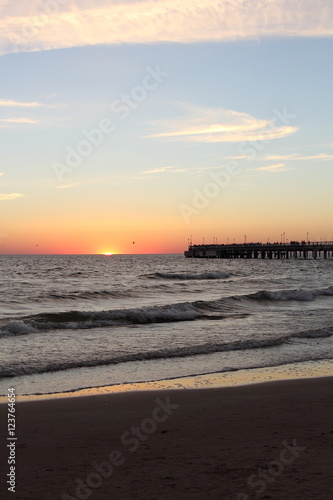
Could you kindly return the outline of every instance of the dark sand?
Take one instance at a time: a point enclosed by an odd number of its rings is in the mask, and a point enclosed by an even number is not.
[[[16,495],[7,491],[5,476],[7,472],[6,427],[7,418],[6,405],[0,404],[2,433],[1,438],[1,498],[25,500],[71,499],[76,498],[96,500],[129,499],[155,500],[164,499],[190,499],[243,500],[259,498],[282,500],[333,500],[333,413],[332,390],[333,378],[275,382],[234,388],[124,393],[99,396],[17,403],[17,478]],[[170,416],[162,409],[157,410],[156,398],[165,403],[167,398],[180,408],[169,410]],[[110,464],[104,464],[103,474],[110,477],[102,479],[91,462],[101,463],[110,459],[115,462],[112,470]],[[133,439],[131,428],[144,425],[139,438]],[[76,492],[77,478],[92,485],[90,489],[79,488]],[[124,444],[120,438],[126,431]]]

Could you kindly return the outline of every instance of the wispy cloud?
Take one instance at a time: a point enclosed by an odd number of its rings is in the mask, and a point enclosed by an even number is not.
[[[5,114],[6,117],[0,118],[0,128],[7,128],[12,127],[16,125],[22,125],[26,124],[30,125],[35,124],[40,122],[40,120],[30,116],[19,116],[18,113],[21,113],[23,110],[27,112],[29,111],[31,114],[35,114],[35,109],[38,113],[39,108],[50,108],[59,107],[59,104],[45,104],[41,102],[36,101],[24,102],[11,99],[0,99],[0,109],[3,116]]]
[[[204,171],[216,170],[220,170],[226,167],[224,166],[226,165],[221,165],[217,166],[201,167],[193,170],[190,172],[196,173],[200,173]]]
[[[163,167],[151,170],[143,171],[142,170],[141,174],[146,175],[150,175],[164,173],[179,173],[184,172],[188,169],[180,169],[176,167],[170,166],[166,167]]]
[[[316,160],[324,160],[333,159],[333,155],[322,153],[315,155],[307,155],[309,156],[298,154],[300,153],[293,153],[295,154],[285,155],[269,155],[262,159],[265,160]]]
[[[313,155],[303,155],[299,153],[292,153],[294,154],[271,155],[265,155],[258,159],[262,161],[277,161],[282,160],[280,161],[297,160],[328,160],[333,159],[333,155],[324,153]],[[246,160],[251,159],[251,155],[238,155],[225,157],[221,158],[224,160],[238,159],[236,160]]]
[[[206,108],[183,103],[177,103],[186,111],[186,117],[175,120],[166,120],[155,123],[155,127],[163,131],[147,136],[150,138],[168,138],[172,140],[178,140],[192,142],[216,143],[221,142],[240,142],[270,140],[285,137],[297,131],[297,127],[289,126],[274,126],[270,121],[262,119],[258,119],[248,114],[236,111],[219,108]]]
[[[271,172],[271,173],[284,171],[289,170],[291,169],[287,168],[285,163],[277,163],[279,164],[268,165],[270,166],[260,167],[252,170],[267,172]]]
[[[234,159],[241,160],[250,158],[250,155],[236,155],[234,156],[222,157],[221,159],[225,160],[229,160]]]
[[[12,118],[0,119],[0,122],[6,124],[6,123],[10,124],[12,123],[19,124],[23,123],[24,124],[33,124],[38,123],[38,120],[34,120],[29,118],[21,117],[17,118]]]
[[[84,184],[80,183],[73,183],[71,184],[63,184],[55,186],[53,187],[56,189],[69,189],[82,186]]]
[[[24,196],[23,194],[19,193],[1,194],[0,192],[0,201],[13,200],[21,197]]]
[[[0,119],[0,128],[11,128],[15,126],[26,125],[32,125],[37,123],[40,121],[27,118],[9,118],[5,119]]]
[[[33,108],[37,107],[42,106],[42,103],[38,102],[21,102],[13,100],[4,100],[0,99],[0,107],[22,107]]]
[[[0,53],[5,54],[11,52],[45,50],[86,45],[132,43],[152,43],[161,41],[178,42],[220,41],[240,38],[277,37],[317,37],[332,36],[333,31],[332,15],[333,5],[330,0],[305,1],[293,0],[254,0],[247,2],[240,0],[225,1],[217,0],[142,0],[124,0],[118,2],[87,0],[80,2],[69,0],[65,2],[47,2],[18,0],[14,2],[1,2],[2,31],[0,37]]]
[[[92,184],[111,185],[115,185],[115,182],[113,182],[108,178],[103,177],[100,177],[96,178],[90,178],[83,181],[64,184],[54,184],[54,182],[46,182],[45,186],[48,188],[53,189],[69,189],[87,186],[91,186]]]

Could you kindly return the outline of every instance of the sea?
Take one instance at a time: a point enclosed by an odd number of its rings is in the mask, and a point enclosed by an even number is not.
[[[309,362],[333,361],[333,259],[256,260],[252,259],[187,259],[182,255],[54,255],[23,256],[2,255],[0,261],[0,395],[6,395],[8,387],[15,387],[18,395],[55,394],[82,389],[172,379],[212,373],[225,373]]]

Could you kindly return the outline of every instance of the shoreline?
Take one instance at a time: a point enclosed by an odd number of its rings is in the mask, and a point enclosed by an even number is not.
[[[22,401],[17,403],[17,454],[16,495],[27,500],[63,500],[85,498],[92,500],[126,500],[133,498],[144,500],[195,500],[224,498],[228,500],[250,500],[258,498],[305,500],[326,500],[332,496],[333,487],[332,464],[333,426],[332,377],[286,380],[222,388],[128,392],[38,401]],[[3,478],[6,471],[5,446],[0,449]],[[6,407],[1,404],[0,410],[5,417]]]
[[[256,384],[292,380],[297,380],[317,378],[323,378],[333,376],[333,360],[316,361],[297,363],[290,363],[274,367],[244,369],[225,372],[216,372],[200,375],[196,375],[144,382],[129,383],[109,385],[97,387],[84,388],[72,391],[43,394],[16,395],[17,402],[30,401],[38,401],[52,399],[63,399],[75,397],[80,397],[95,396],[109,394],[148,391],[198,389],[207,389],[246,386]],[[7,402],[6,396],[0,396],[0,405]],[[9,382],[8,387],[12,387]]]

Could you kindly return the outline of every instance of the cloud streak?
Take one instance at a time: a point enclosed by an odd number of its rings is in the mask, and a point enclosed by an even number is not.
[[[37,102],[20,102],[12,100],[4,100],[0,99],[0,107],[27,107],[29,108],[34,107],[38,107],[42,105],[41,103]]]
[[[333,159],[333,155],[325,154],[327,153],[322,153],[315,155],[309,155],[309,156],[298,154],[300,153],[293,153],[295,154],[285,155],[269,155],[262,159],[267,160],[326,160]]]
[[[288,170],[291,170],[288,168],[286,168],[286,164],[284,163],[278,163],[280,164],[275,164],[263,167],[260,167],[253,170],[259,171],[275,173],[276,172],[280,172]]]
[[[36,123],[39,121],[28,118],[22,117],[18,117],[20,118],[12,118],[0,119],[0,122],[7,123],[17,123],[32,124]]]
[[[24,196],[23,194],[19,193],[1,194],[0,192],[0,201],[2,201],[13,200],[21,197]]]
[[[0,0],[2,27],[0,38],[0,54],[25,51],[34,51],[103,44],[173,42],[188,43],[210,41],[228,41],[241,38],[247,39],[263,37],[321,37],[333,35],[333,25],[332,21],[333,5],[330,0],[272,0],[253,0],[246,2],[242,0],[167,0],[124,0],[120,2],[101,1],[87,0],[83,2],[69,1],[40,2],[39,0],[8,2]]]
[[[141,174],[146,175],[151,175],[163,173],[179,173],[184,172],[188,169],[180,169],[176,167],[171,166],[169,167],[163,167],[151,170],[143,171],[142,170]]]
[[[0,128],[8,128],[17,125],[32,125],[40,122],[38,121],[40,120],[36,120],[28,118],[22,117],[18,117],[20,118],[12,118],[0,119]]]
[[[167,138],[171,140],[191,142],[217,143],[222,142],[241,142],[271,140],[288,136],[298,131],[297,127],[283,125],[278,127],[274,125],[268,120],[258,119],[250,115],[236,111],[219,108],[206,108],[182,103],[178,103],[185,111],[187,116],[174,120],[166,120],[155,123],[155,127],[163,131],[147,136],[149,138]]]
[[[37,114],[33,112],[37,109],[37,113],[41,108],[54,108],[59,107],[59,104],[45,104],[41,102],[36,101],[26,102],[19,101],[11,99],[0,99],[0,107],[1,113],[8,116],[5,118],[0,118],[0,128],[7,128],[12,127],[16,125],[28,124],[29,125],[40,123],[41,120],[26,116],[21,116],[17,114],[25,111],[33,114]]]

